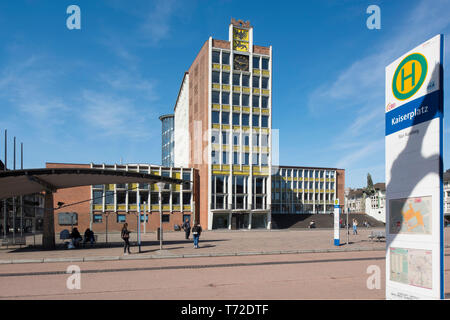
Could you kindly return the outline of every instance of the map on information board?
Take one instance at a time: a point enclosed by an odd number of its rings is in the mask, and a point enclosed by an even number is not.
[[[432,254],[431,250],[412,249],[394,248],[390,248],[390,280],[414,286],[430,289],[432,288]]]
[[[389,203],[389,212],[390,216],[389,223],[389,232],[392,234],[431,234],[431,218],[432,208],[431,203],[432,196],[426,196],[424,197],[419,197],[399,199],[392,199]]]

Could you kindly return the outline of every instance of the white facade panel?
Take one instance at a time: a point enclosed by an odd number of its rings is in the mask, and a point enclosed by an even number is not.
[[[174,167],[189,167],[190,145],[189,120],[189,74],[186,75],[181,86],[179,95],[176,103],[174,115]]]

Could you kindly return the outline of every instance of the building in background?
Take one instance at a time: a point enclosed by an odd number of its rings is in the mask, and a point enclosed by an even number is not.
[[[229,40],[221,40],[210,37],[203,45],[189,69],[183,76],[174,109],[174,163],[176,167],[191,167],[197,169],[199,173],[200,220],[203,227],[208,229],[225,228],[231,229],[248,228],[271,228],[271,214],[293,213],[332,213],[335,197],[344,198],[345,170],[332,168],[282,167],[272,167],[272,47],[255,45],[253,29],[249,22],[232,19],[228,29]]]
[[[138,206],[137,199],[139,193],[141,214],[141,231],[156,231],[160,223],[160,213],[162,213],[163,226],[164,230],[174,230],[174,225],[181,225],[185,219],[195,220],[193,214],[195,207],[195,185],[198,180],[196,170],[192,168],[183,168],[167,167],[148,164],[77,164],[47,163],[47,168],[57,168],[70,167],[91,168],[140,172],[186,180],[192,182],[179,185],[173,185],[167,184],[161,191],[156,184],[116,184],[85,186],[58,190],[53,196],[55,209],[60,202],[65,205],[74,204],[69,207],[55,210],[55,233],[76,226],[81,233],[87,228],[102,233],[107,231],[119,232],[126,221],[132,231],[137,229],[138,215]]]
[[[344,199],[345,172],[343,169],[329,168],[297,167],[280,166],[272,173],[272,214],[306,213],[309,214],[330,214],[334,212],[334,199]]]
[[[159,117],[162,123],[162,160],[161,164],[165,167],[174,167],[174,114],[169,114],[165,115]]]

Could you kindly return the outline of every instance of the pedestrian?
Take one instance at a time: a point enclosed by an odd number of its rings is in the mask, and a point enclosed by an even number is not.
[[[356,219],[353,219],[353,234],[356,235],[357,235],[357,227],[358,223]]]
[[[129,236],[130,232],[128,229],[128,224],[126,223],[125,222],[121,231],[121,236],[124,241],[124,255],[126,255],[131,254],[130,249]]]
[[[192,232],[194,241],[194,248],[199,248],[199,238],[202,231],[202,229],[199,223],[198,223],[192,228]]]
[[[187,217],[185,221],[182,225],[182,227],[185,232],[185,239],[189,239],[189,237],[191,229],[190,225],[189,220]]]

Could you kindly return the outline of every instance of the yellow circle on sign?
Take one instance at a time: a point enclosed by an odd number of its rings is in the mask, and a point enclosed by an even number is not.
[[[398,91],[402,94],[408,93],[414,89],[417,84],[414,80],[416,79],[420,79],[422,72],[422,65],[415,60],[411,60],[404,64],[401,70],[406,76],[407,78],[403,81],[402,77],[398,76],[396,80],[396,87]]]

